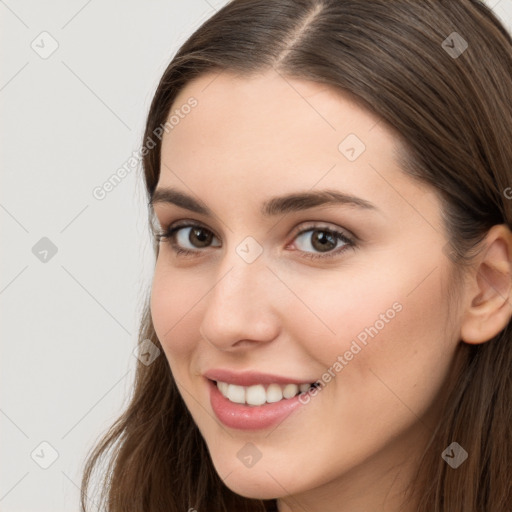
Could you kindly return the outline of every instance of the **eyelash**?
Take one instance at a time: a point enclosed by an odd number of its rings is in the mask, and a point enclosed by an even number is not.
[[[346,244],[342,247],[325,253],[314,253],[299,251],[304,253],[301,257],[309,258],[314,260],[319,259],[325,259],[338,256],[346,250],[351,248],[355,248],[356,244],[354,240],[350,238],[344,233],[335,229],[324,226],[314,225],[295,233],[294,239],[306,232],[311,231],[321,231],[330,233],[334,235],[336,240],[340,240]],[[211,232],[208,228],[200,224],[186,222],[186,223],[168,226],[161,232],[156,233],[155,238],[159,243],[163,240],[167,241],[176,255],[185,257],[190,256],[199,256],[202,251],[201,249],[193,250],[183,249],[176,244],[174,235],[181,229],[188,228],[200,228],[205,230]]]

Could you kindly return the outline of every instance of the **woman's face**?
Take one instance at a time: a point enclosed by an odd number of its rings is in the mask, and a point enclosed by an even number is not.
[[[251,498],[282,498],[282,508],[300,505],[311,511],[338,496],[350,505],[393,503],[434,427],[459,338],[457,310],[449,316],[447,288],[451,265],[445,254],[440,204],[435,192],[400,171],[394,152],[398,140],[378,119],[329,87],[313,82],[291,79],[270,72],[250,79],[225,73],[204,75],[184,88],[172,106],[173,126],[163,138],[158,192],[168,188],[190,197],[209,212],[173,205],[171,194],[155,196],[154,210],[161,229],[185,224],[171,239],[161,240],[152,289],[151,308],[153,323],[181,394],[206,443],[218,474],[232,491]],[[287,399],[300,390],[290,385],[318,382],[316,389]],[[304,200],[278,198],[303,194],[314,197]],[[174,245],[193,254],[176,254]],[[212,381],[220,381],[225,397]]]

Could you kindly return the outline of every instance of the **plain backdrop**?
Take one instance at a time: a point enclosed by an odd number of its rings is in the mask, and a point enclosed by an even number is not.
[[[228,0],[78,0],[26,1],[0,0],[0,106],[0,153],[2,184],[0,190],[1,245],[0,304],[2,311],[1,333],[0,456],[0,512],[77,512],[81,472],[87,451],[123,410],[129,396],[137,360],[134,353],[142,304],[150,288],[154,263],[140,165],[130,171],[124,179],[100,200],[92,192],[103,185],[141,146],[145,117],[159,78],[179,46],[205,20]],[[512,31],[512,0],[488,0],[500,17]]]

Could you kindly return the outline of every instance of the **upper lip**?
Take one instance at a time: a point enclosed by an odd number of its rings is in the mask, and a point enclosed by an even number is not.
[[[284,384],[292,383],[297,385],[304,384],[309,384],[315,381],[304,380],[281,376],[273,374],[263,373],[255,371],[235,372],[231,370],[217,368],[219,369],[211,369],[203,373],[204,377],[214,381],[219,381],[242,386],[250,386],[258,384],[273,384],[271,383]]]

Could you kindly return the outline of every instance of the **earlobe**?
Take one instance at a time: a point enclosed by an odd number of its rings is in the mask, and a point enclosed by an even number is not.
[[[483,343],[493,338],[506,327],[512,315],[512,233],[506,225],[502,224],[493,226],[482,243],[485,247],[476,258],[476,265],[471,275],[471,280],[468,284],[467,306],[463,316],[461,327],[461,340],[470,344]]]

